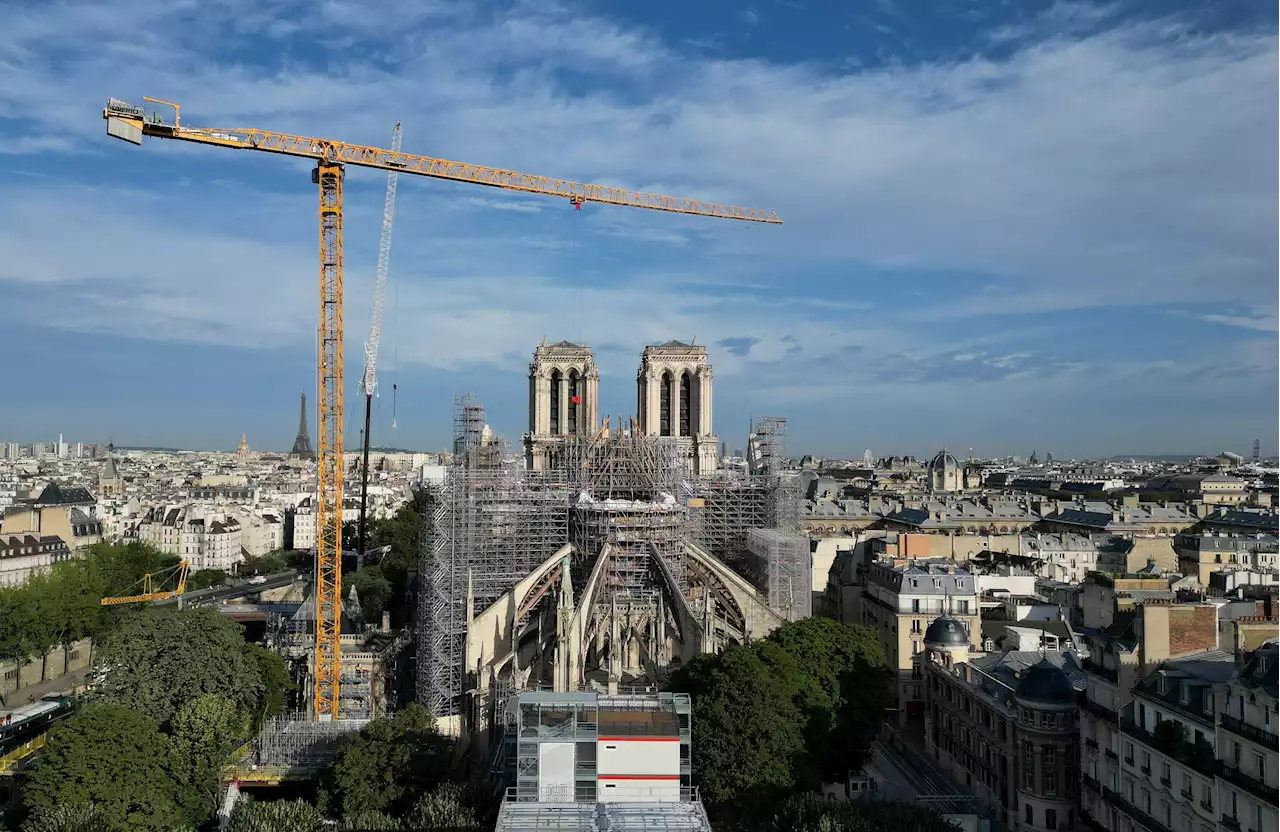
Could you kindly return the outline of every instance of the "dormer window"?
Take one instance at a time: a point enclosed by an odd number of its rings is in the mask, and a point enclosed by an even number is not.
[[[1184,705],[1189,703],[1190,699],[1190,692],[1189,685],[1184,682],[1179,684],[1179,702]]]
[[[1167,678],[1164,673],[1159,673],[1157,679],[1158,692],[1163,695],[1167,693]]]

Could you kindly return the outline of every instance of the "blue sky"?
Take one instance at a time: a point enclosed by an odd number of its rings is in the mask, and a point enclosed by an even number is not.
[[[315,386],[316,197],[305,161],[148,141],[141,149],[106,138],[99,111],[106,98],[177,100],[189,125],[255,127],[385,146],[401,120],[406,151],[554,176],[773,209],[787,222],[781,228],[533,198],[402,176],[393,248],[375,442],[430,450],[446,443],[452,393],[471,392],[488,405],[495,430],[516,438],[526,423],[526,363],[541,337],[590,341],[602,366],[602,412],[630,413],[642,345],[674,338],[708,344],[716,373],[716,429],[738,447],[752,413],[789,416],[794,453],[927,453],[943,445],[989,455],[1051,450],[1057,455],[1248,450],[1255,435],[1274,454],[1277,419],[1277,22],[1275,5],[1249,2],[815,2],[691,3],[222,0],[9,2],[0,39],[0,302],[3,306],[0,437],[233,448],[244,432],[254,448],[287,448],[295,432],[298,392]],[[346,240],[349,407],[354,421],[385,177],[355,168],[347,174]],[[391,431],[390,382],[398,383],[397,428]]]

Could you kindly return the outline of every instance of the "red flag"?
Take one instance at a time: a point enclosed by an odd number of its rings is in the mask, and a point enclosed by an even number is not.
[[[573,396],[570,401],[574,404],[581,404],[581,397],[579,396]]]

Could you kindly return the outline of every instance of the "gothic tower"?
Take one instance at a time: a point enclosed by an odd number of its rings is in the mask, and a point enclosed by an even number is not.
[[[592,436],[598,428],[598,395],[599,371],[589,346],[563,341],[548,345],[545,341],[535,349],[529,369],[529,428],[524,438],[527,467],[532,471],[548,470],[551,466],[552,449],[566,436]]]
[[[718,468],[718,437],[714,434],[712,418],[712,368],[707,362],[706,348],[673,340],[660,345],[646,346],[642,353],[637,379],[637,407],[639,424],[644,435],[652,437],[669,437],[679,445],[692,474],[706,474]]]

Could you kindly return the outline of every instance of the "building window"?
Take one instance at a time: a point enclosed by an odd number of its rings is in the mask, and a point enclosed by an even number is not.
[[[691,436],[690,418],[691,414],[691,380],[688,371],[681,374],[680,385],[679,418],[679,436]]]
[[[1046,746],[1043,752],[1043,774],[1044,792],[1049,795],[1055,795],[1057,792],[1057,749],[1051,746]]]
[[[958,612],[961,614],[969,614],[969,600],[958,600]]]
[[[660,436],[671,436],[671,422],[670,417],[672,405],[671,396],[671,376],[669,372],[664,372],[660,379],[659,411],[660,431]]]
[[[1034,824],[1034,811],[1033,807],[1029,803],[1025,807],[1025,815],[1026,823],[1030,825]]]
[[[1049,829],[1056,827],[1056,811],[1053,809],[1046,809],[1045,816],[1045,826]]]
[[[1029,741],[1025,741],[1023,749],[1024,763],[1024,788],[1030,790],[1034,790],[1035,784],[1035,764],[1034,745]]]
[[[911,631],[913,634],[917,634],[921,633],[921,623],[920,619],[914,619],[912,622],[912,626]]]
[[[549,413],[551,434],[556,435],[560,434],[560,426],[559,409],[562,392],[562,377],[559,370],[554,370],[551,375],[550,382],[550,402]]]
[[[568,405],[567,409],[568,423],[568,434],[573,435],[579,434],[579,410],[581,401],[580,378],[576,370],[571,370],[568,377]]]

